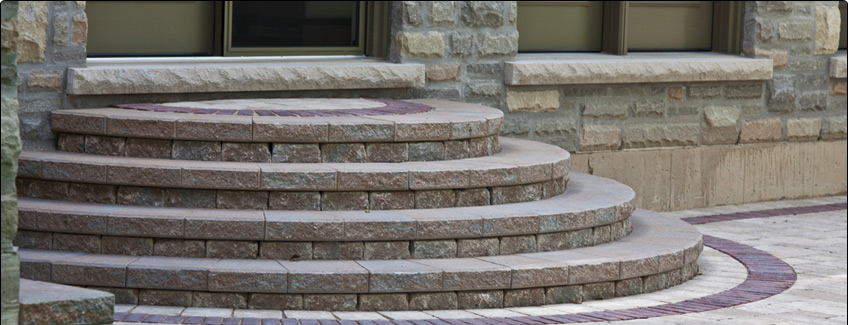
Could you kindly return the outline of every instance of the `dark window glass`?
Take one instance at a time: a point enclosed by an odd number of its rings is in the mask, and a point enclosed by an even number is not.
[[[231,43],[234,48],[297,47],[345,47],[358,46],[358,14],[359,10],[357,1],[288,1],[284,2],[270,1],[233,1],[232,6],[232,28]]]

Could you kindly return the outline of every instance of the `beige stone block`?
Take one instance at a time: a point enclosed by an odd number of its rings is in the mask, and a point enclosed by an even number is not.
[[[622,129],[623,148],[645,148],[675,146],[693,146],[698,144],[700,129],[699,124],[689,123],[683,124],[649,124],[629,125]]]
[[[848,59],[844,56],[838,56],[830,58],[830,65],[829,69],[831,78],[846,78],[848,74],[846,65],[848,65]]]
[[[478,51],[480,56],[496,56],[500,55],[507,56],[513,56],[517,53],[518,47],[518,32],[503,34],[487,33],[478,35],[478,40],[479,44]]]
[[[584,154],[580,153],[574,153],[570,156],[569,163],[569,167],[571,171],[583,173],[590,173],[589,164],[589,159],[594,154],[588,153]]]
[[[509,112],[523,111],[528,112],[553,112],[558,110],[560,105],[559,98],[559,92],[555,90],[547,90],[543,91],[507,91],[507,107]]]
[[[584,125],[582,129],[580,140],[580,150],[583,151],[610,150],[616,150],[620,148],[621,144],[621,129],[616,125]]]
[[[458,80],[461,70],[461,66],[458,64],[437,64],[435,65],[426,65],[425,70],[426,79],[432,81]]]
[[[45,56],[47,27],[48,19],[48,2],[40,1],[24,1],[19,4],[18,12],[15,24],[17,25],[18,37],[17,43],[18,49],[18,62],[40,62],[44,60]]]
[[[87,16],[84,14],[79,14],[74,17],[72,40],[72,44],[87,44],[88,25]]]
[[[772,142],[776,142],[782,140],[782,121],[778,118],[769,118],[765,119],[757,120],[743,123],[740,138],[740,143]]]
[[[767,144],[743,147],[744,183],[744,203],[794,198],[809,197],[812,187],[810,166],[813,160],[808,154],[813,150],[803,148],[803,145],[783,143],[779,144]]]
[[[797,119],[790,119],[786,121],[786,141],[795,141],[814,140],[818,139],[821,129],[821,119],[817,118],[801,118]]]
[[[797,41],[802,41],[811,40],[814,33],[815,27],[812,22],[806,21],[789,20],[778,23],[778,35],[780,40]]]
[[[683,100],[683,88],[681,87],[671,87],[673,88],[669,88],[668,95],[670,103],[671,102],[679,102]]]
[[[754,55],[760,57],[764,56],[772,59],[774,69],[781,69],[786,67],[788,61],[787,58],[787,54],[786,50],[776,49],[766,49],[754,48]]]
[[[844,80],[840,81],[832,81],[830,84],[829,88],[830,92],[830,96],[842,95],[846,95],[847,92],[848,94],[848,83]]]
[[[64,78],[64,74],[62,71],[48,70],[37,70],[30,72],[30,73],[27,85],[30,88],[36,88],[60,90],[63,88]]]
[[[738,122],[740,113],[737,107],[731,106],[709,106],[704,109],[704,118],[707,126],[705,132],[704,141],[709,144],[735,144],[739,136],[739,131]]]
[[[831,6],[815,6],[815,54],[830,54],[835,53],[839,46],[840,28],[840,12],[837,5]]]
[[[706,206],[737,204],[743,203],[744,160],[745,153],[737,146],[710,146],[702,148],[701,155],[701,172]]]
[[[704,195],[705,191],[702,180],[702,167],[701,148],[673,150],[671,153],[671,166],[669,182],[669,210],[673,211],[687,209],[705,207],[705,199]]]
[[[830,140],[845,139],[848,132],[846,125],[846,115],[841,116],[829,117],[822,119],[822,127],[821,138],[824,140]]]
[[[456,15],[455,10],[456,6],[456,2],[452,1],[448,1],[444,2],[432,2],[430,8],[430,18],[433,24],[437,25],[442,24],[446,24],[451,25],[455,23],[456,19]]]
[[[400,50],[401,56],[408,57],[443,57],[445,49],[444,37],[442,33],[438,32],[401,32],[397,34],[395,42],[402,48]]]
[[[807,144],[796,144],[810,149],[807,154],[811,157],[816,157],[810,160],[810,164],[806,166],[813,174],[813,189],[812,196],[843,195],[846,191],[846,179],[848,176],[848,164],[846,164],[846,152],[848,147],[845,140],[839,141],[823,141],[817,142],[813,145]],[[843,116],[843,127],[845,121]]]

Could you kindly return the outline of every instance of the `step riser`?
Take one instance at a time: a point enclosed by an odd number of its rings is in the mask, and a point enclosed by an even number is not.
[[[59,151],[99,155],[182,160],[250,162],[298,163],[352,163],[375,162],[434,161],[472,158],[492,155],[501,151],[497,136],[492,136],[463,140],[416,142],[330,143],[326,144],[310,143],[285,143],[193,141],[116,137],[63,133],[59,133],[57,147]]]
[[[689,263],[683,267],[658,274],[621,280],[571,285],[508,290],[459,291],[382,294],[283,294],[261,293],[227,293],[217,292],[118,288],[110,287],[89,287],[94,289],[114,293],[118,304],[160,305],[212,308],[287,310],[378,311],[432,310],[526,307],[553,304],[579,303],[585,301],[607,299],[648,293],[672,287],[692,279],[698,272],[698,263]]]
[[[630,219],[626,218],[613,224],[571,231],[549,233],[534,235],[457,239],[409,241],[329,241],[319,242],[303,241],[297,242],[275,241],[243,241],[107,236],[24,230],[19,230],[15,239],[15,245],[20,248],[134,256],[158,256],[237,259],[322,260],[368,260],[423,259],[491,256],[554,251],[586,247],[617,241],[627,236],[632,230]]]
[[[76,202],[138,206],[217,209],[337,211],[344,210],[378,210],[423,209],[496,205],[543,200],[564,193],[566,189],[566,178],[528,184],[480,188],[403,191],[394,190],[384,191],[253,191],[149,187],[54,181],[17,177],[16,184],[18,197]]]

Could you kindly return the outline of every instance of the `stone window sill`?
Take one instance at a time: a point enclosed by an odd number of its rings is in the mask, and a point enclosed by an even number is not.
[[[771,59],[757,59],[714,53],[640,53],[624,56],[590,53],[592,54],[519,54],[514,61],[506,62],[505,73],[505,84],[510,85],[545,85],[590,84],[640,83],[726,81],[759,80],[771,80],[773,67]]]
[[[848,62],[848,57],[845,55],[848,55],[845,50],[841,50],[836,53],[836,56],[830,58],[830,63],[829,72],[831,78],[846,78],[847,73],[846,72],[846,66]]]
[[[424,85],[425,71],[423,64],[396,64],[366,57],[319,57],[297,58],[263,57],[235,57],[231,58],[209,57],[183,58],[155,58],[87,59],[88,68],[69,68],[67,93],[72,95],[143,94],[264,91],[394,88],[410,88]]]

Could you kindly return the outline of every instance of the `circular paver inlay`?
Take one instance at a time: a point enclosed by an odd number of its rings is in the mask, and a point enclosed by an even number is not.
[[[433,106],[405,101],[386,99],[365,99],[361,98],[343,99],[299,98],[271,98],[269,99],[239,99],[167,103],[159,104],[145,103],[112,105],[118,108],[158,112],[197,114],[253,116],[313,117],[330,116],[361,116],[400,115],[421,113],[433,110]]]

